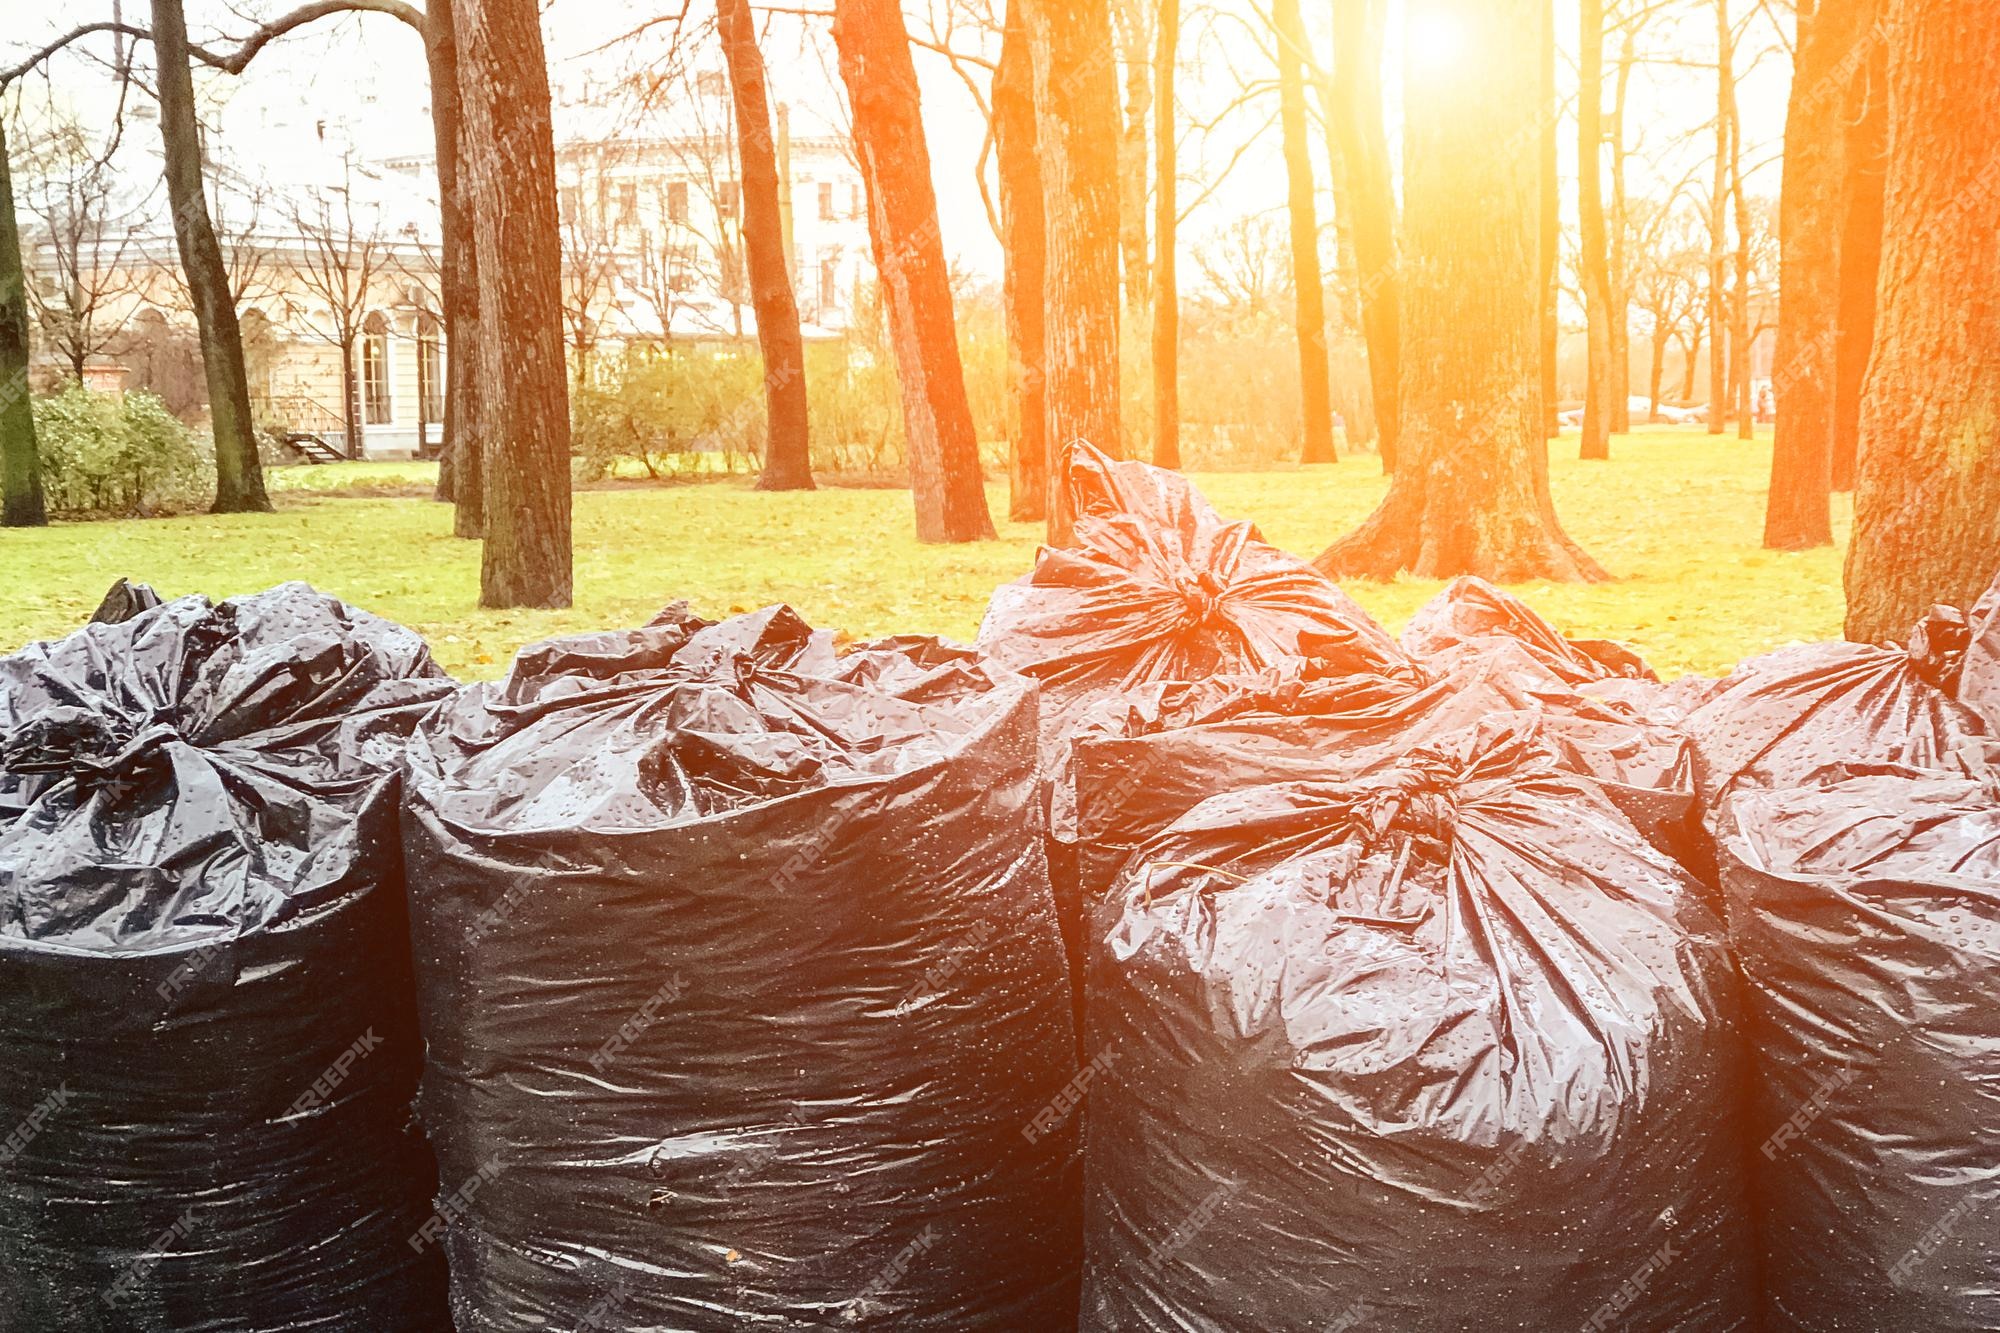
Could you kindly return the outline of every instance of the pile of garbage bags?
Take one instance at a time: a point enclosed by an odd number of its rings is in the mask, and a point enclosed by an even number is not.
[[[1897,644],[1796,644],[1712,678],[1663,679],[1626,647],[1564,635],[1513,593],[1455,579],[1392,636],[1319,572],[1217,513],[1185,478],[1073,445],[1067,460],[1076,539],[994,594],[973,648],[914,635],[846,645],[778,606],[711,623],[676,603],[649,624],[532,644],[499,682],[456,686],[413,634],[297,584],[217,604],[121,582],[77,633],[0,659],[0,1292],[0,1330],[220,1333],[815,1328],[1293,1333],[1580,1329],[1906,1333],[2000,1329],[2000,582],[1972,608],[1936,607]]]

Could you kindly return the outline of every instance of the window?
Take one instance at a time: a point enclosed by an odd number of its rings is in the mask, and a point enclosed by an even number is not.
[[[364,423],[368,425],[387,425],[392,423],[392,408],[389,378],[389,337],[387,321],[380,312],[370,313],[364,323],[362,345],[362,390]]]
[[[819,266],[818,299],[823,321],[826,313],[834,310],[837,305],[838,291],[839,263],[836,255],[822,258]]]
[[[622,227],[636,225],[638,218],[638,201],[639,191],[637,181],[619,182],[617,198],[617,225]]]
[[[736,181],[724,181],[719,185],[717,204],[720,216],[727,220],[733,220],[738,216],[740,191]]]
[[[729,86],[725,75],[719,71],[705,71],[697,74],[696,89],[698,93],[705,96],[722,97],[729,95]]]
[[[443,366],[441,330],[436,320],[424,315],[418,323],[417,361],[419,412],[423,422],[441,422],[443,415]]]
[[[667,206],[668,218],[671,223],[685,225],[689,218],[689,189],[688,182],[684,180],[673,180],[668,183],[667,192]]]
[[[580,202],[580,189],[575,186],[564,186],[559,189],[559,215],[566,220],[574,220],[578,217]]]
[[[833,182],[822,182],[817,186],[818,202],[818,214],[821,221],[832,221],[836,219],[835,195]]]
[[[858,219],[865,216],[862,185],[858,182],[852,182],[849,187],[850,208],[849,217]]]

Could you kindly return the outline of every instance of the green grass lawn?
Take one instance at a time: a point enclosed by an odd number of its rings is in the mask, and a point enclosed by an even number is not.
[[[477,610],[478,547],[451,538],[449,509],[421,497],[434,473],[424,463],[278,468],[271,479],[279,513],[76,524],[0,533],[0,651],[75,628],[117,576],[149,581],[164,594],[232,595],[297,578],[424,632],[445,668],[468,678],[498,674],[518,645],[557,633],[640,623],[667,601],[684,597],[710,617],[786,600],[815,622],[862,636],[922,631],[970,639],[992,588],[1030,567],[1040,525],[1004,524],[997,542],[928,548],[913,541],[907,492],[837,488],[809,494],[762,495],[739,483],[585,491],[576,497],[576,608],[562,612]],[[1740,658],[1795,641],[1837,637],[1843,612],[1838,550],[1776,554],[1758,546],[1770,444],[1711,438],[1695,429],[1663,427],[1616,439],[1611,463],[1577,463],[1573,435],[1552,446],[1555,499],[1568,528],[1618,579],[1598,586],[1528,585],[1516,589],[1564,631],[1630,642],[1666,674],[1721,671]],[[1197,481],[1225,514],[1253,518],[1271,540],[1308,558],[1366,514],[1386,487],[1371,458],[1274,472],[1197,475]],[[1349,591],[1393,629],[1440,585],[1402,579],[1390,584],[1349,583]],[[1005,513],[1004,488],[993,488],[994,512]]]

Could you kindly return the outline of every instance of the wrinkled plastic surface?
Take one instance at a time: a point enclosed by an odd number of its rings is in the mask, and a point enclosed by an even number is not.
[[[1959,697],[1982,713],[1992,734],[2000,737],[2000,573],[1969,614],[1969,642],[1961,669]]]
[[[431,1210],[432,1160],[409,1114],[420,1062],[397,829],[397,772],[408,731],[451,688],[414,633],[293,584],[215,605],[188,597],[0,659],[0,1048],[0,1328],[41,1333],[434,1333],[445,1325],[442,1263],[407,1243]]]
[[[1386,668],[1404,660],[1393,639],[1338,587],[1305,562],[1266,543],[1252,523],[1224,521],[1183,475],[1142,463],[1114,461],[1085,444],[1071,448],[1066,475],[1077,517],[1074,548],[1043,548],[1031,573],[995,591],[979,631],[978,647],[999,662],[1043,682],[1044,735],[1055,741],[1079,709],[1095,699],[1152,682],[1202,680],[1210,675],[1258,670],[1326,641]]]
[[[1902,764],[1920,768],[1952,767],[1961,752],[2000,753],[1982,716],[1957,698],[1970,637],[1964,615],[1940,606],[1915,629],[1908,646],[1829,642],[1790,648],[1747,661],[1716,685],[1710,698],[1687,715],[1683,727],[1695,745],[1697,781],[1704,807],[1713,814],[1736,787],[1796,787],[1827,766],[1846,763]]]
[[[527,649],[506,682],[469,689],[414,740],[406,828],[429,1065],[422,1102],[445,1182],[481,1182],[447,1232],[459,1333],[533,1328],[1043,1330],[1073,1323],[1080,1261],[1080,1161],[1064,1089],[1077,1074],[1069,992],[1043,861],[1033,684],[936,641],[899,639],[841,656],[787,609],[776,608],[711,626],[677,612],[646,628]]]
[[[1132,851],[1203,799],[1235,788],[1272,782],[1352,777],[1486,719],[1517,718],[1534,728],[1570,769],[1591,776],[1653,843],[1688,862],[1699,839],[1690,747],[1678,730],[1646,721],[1624,706],[1582,696],[1515,645],[1495,644],[1443,674],[1409,665],[1375,675],[1349,658],[1293,659],[1261,673],[1154,687],[1094,706],[1079,720],[1055,788],[1051,817],[1058,838],[1075,844],[1081,902],[1099,898]]]
[[[1401,645],[1413,658],[1440,665],[1482,652],[1498,642],[1514,643],[1566,683],[1577,685],[1611,678],[1657,682],[1655,672],[1631,649],[1607,640],[1569,640],[1518,597],[1474,576],[1454,578],[1441,592],[1416,610],[1400,636]]]
[[[1672,861],[1648,846],[1588,782],[1535,755],[1516,729],[1451,757],[1428,755],[1345,784],[1292,783],[1244,789],[1204,801],[1136,855],[1094,927],[1090,1046],[1111,1070],[1090,1091],[1083,1329],[1096,1333],[1369,1330],[1415,1333],[1621,1329],[1659,1331],[1740,1329],[1753,1312],[1740,1124],[1737,995],[1719,924]]]
[[[1737,793],[1728,804],[1721,857],[1732,939],[1746,979],[1759,1079],[1753,1119],[1771,1333],[1963,1333],[2000,1328],[2000,960],[2000,784],[1947,774],[1888,771],[1837,777],[1819,787]]]

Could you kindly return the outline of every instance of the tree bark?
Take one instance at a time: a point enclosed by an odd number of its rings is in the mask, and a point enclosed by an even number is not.
[[[1153,462],[1160,467],[1181,467],[1179,388],[1179,291],[1177,261],[1178,230],[1176,76],[1180,20],[1179,0],[1159,0],[1154,58],[1155,111],[1154,144],[1156,154],[1154,294],[1152,354],[1155,430]]]
[[[1033,55],[1047,231],[1046,370],[1051,478],[1048,499],[1048,541],[1056,546],[1069,543],[1073,516],[1062,472],[1068,445],[1080,438],[1115,456],[1122,456],[1120,377],[1118,249],[1119,226],[1118,109],[1107,0],[1023,0]]]
[[[991,91],[995,154],[997,159],[1004,259],[1003,294],[1009,351],[1010,421],[1009,518],[1016,521],[1045,521],[1049,477],[1044,337],[1045,223],[1033,88],[1032,55],[1019,6],[1009,8]]]
[[[1148,135],[1153,99],[1150,56],[1146,19],[1147,0],[1112,0],[1112,13],[1124,76],[1122,140],[1119,151],[1120,188],[1120,244],[1123,268],[1123,285],[1127,307],[1137,315],[1148,307],[1151,290],[1147,243]]]
[[[1273,0],[1272,10],[1280,104],[1281,144],[1286,167],[1294,302],[1294,323],[1301,387],[1302,463],[1335,462],[1332,428],[1331,385],[1314,184],[1308,138],[1303,64],[1306,38],[1298,0]]]
[[[1731,336],[1738,435],[1741,440],[1753,440],[1755,423],[1751,389],[1754,365],[1753,335],[1749,319],[1751,218],[1742,159],[1742,123],[1732,88],[1730,111],[1730,146],[1731,194],[1736,225],[1735,268],[1731,320]]]
[[[1847,178],[1846,75],[1872,16],[1870,5],[1829,0],[1802,0],[1796,17],[1795,68],[1786,121],[1779,217],[1780,297],[1773,379],[1777,416],[1763,542],[1770,549],[1796,550],[1832,544],[1831,496],[1839,321],[1843,190]]]
[[[1501,581],[1599,579],[1605,574],[1560,528],[1551,500],[1540,408],[1539,128],[1546,111],[1534,51],[1542,0],[1410,0],[1410,21],[1464,34],[1468,57],[1442,79],[1412,62],[1405,85],[1426,88],[1408,107],[1404,136],[1404,248],[1408,318],[1404,343],[1401,456],[1387,496],[1371,518],[1316,559],[1325,572],[1386,579],[1405,569],[1423,578],[1473,574]]]
[[[349,460],[360,460],[364,455],[364,439],[360,408],[360,390],[355,364],[355,339],[351,332],[341,337],[340,358],[342,373],[344,449]]]
[[[1883,233],[1888,124],[1887,39],[1878,26],[1864,36],[1864,49],[1844,99],[1847,173],[1843,184],[1833,448],[1833,488],[1844,493],[1854,488],[1863,386],[1873,348]],[[1879,16],[1885,9],[1887,0],[1868,0],[1868,9]]]
[[[159,106],[168,197],[177,244],[196,318],[209,394],[217,472],[216,513],[269,512],[249,400],[247,373],[236,308],[227,269],[206,202],[202,155],[182,0],[152,0],[152,30],[156,54]]]
[[[1730,187],[1729,152],[1731,109],[1733,102],[1733,40],[1727,0],[1714,0],[1717,37],[1717,84],[1714,157],[1709,220],[1710,224],[1707,305],[1710,345],[1708,434],[1719,435],[1725,431],[1728,414],[1729,379],[1725,354],[1728,336],[1726,293],[1728,253],[1726,199]]]
[[[1396,202],[1384,123],[1381,68],[1386,15],[1383,0],[1340,0],[1334,7],[1334,74],[1337,96],[1334,116],[1348,192],[1359,295],[1359,312],[1367,356],[1377,441],[1384,471],[1393,473],[1397,468],[1400,432],[1401,282],[1396,223]]]
[[[812,490],[803,336],[785,248],[781,190],[764,64],[758,45],[749,0],[717,0],[719,33],[734,96],[741,175],[742,229],[760,349],[763,357],[767,420],[767,446],[757,488],[764,491]]]
[[[477,404],[478,320],[476,241],[469,212],[461,206],[460,161],[463,134],[454,7],[464,0],[427,0],[424,35],[431,88],[434,140],[438,169],[440,216],[439,287],[446,353],[446,383],[437,499],[455,503],[453,535],[474,540],[483,533],[483,476]]]
[[[1890,122],[1877,335],[1863,400],[1854,536],[1846,561],[1847,636],[1860,642],[1903,638],[1927,608],[1938,601],[1968,607],[1991,581],[2000,558],[2000,232],[1993,227],[1993,198],[2000,175],[2000,31],[1985,0],[1890,0],[1894,37],[1887,59]]]
[[[4,116],[0,116],[0,527],[43,526],[47,520],[29,383],[30,333],[25,274],[7,146]]]
[[[573,590],[568,380],[564,359],[560,268],[561,255],[548,77],[537,0],[455,0],[462,124],[461,205],[473,218],[481,334],[478,364],[485,530],[481,574],[482,606],[569,607]]]
[[[1545,111],[1539,134],[1540,206],[1539,250],[1541,417],[1545,438],[1553,439],[1560,434],[1560,269],[1562,232],[1559,165],[1560,107],[1556,79],[1557,54],[1554,0],[1545,0],[1537,15],[1539,22],[1538,47],[1541,101]]]
[[[1603,120],[1602,109],[1604,17],[1604,0],[1579,0],[1578,183],[1579,215],[1579,275],[1585,298],[1587,329],[1587,381],[1579,457],[1588,460],[1608,460],[1611,404],[1615,389],[1611,360],[1611,292],[1602,185]]]
[[[1611,170],[1608,228],[1608,270],[1610,301],[1609,343],[1611,367],[1610,433],[1630,433],[1631,357],[1630,332],[1631,285],[1629,260],[1630,204],[1627,180],[1628,149],[1624,138],[1631,78],[1638,60],[1636,26],[1625,27],[1616,64],[1612,110],[1605,129]]]
[[[966,393],[915,72],[902,12],[895,0],[836,0],[833,34],[852,110],[855,143],[869,200],[871,237],[898,363],[918,539],[925,542],[961,542],[993,537],[969,404]],[[1116,236],[1109,244],[1115,299]]]

